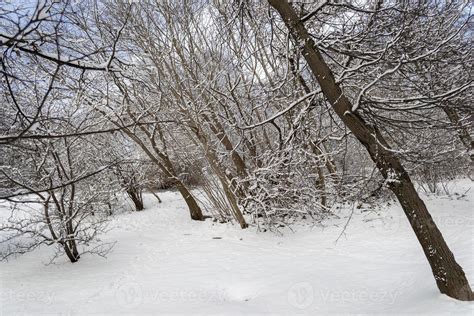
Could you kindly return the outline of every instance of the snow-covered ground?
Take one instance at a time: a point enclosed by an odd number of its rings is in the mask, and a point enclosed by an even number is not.
[[[0,264],[0,315],[27,315],[162,314],[331,314],[461,314],[474,315],[474,303],[460,302],[439,294],[425,258],[398,205],[387,208],[380,216],[356,210],[343,236],[335,243],[349,215],[346,211],[338,220],[329,220],[322,226],[298,227],[296,233],[286,232],[281,236],[271,233],[257,233],[254,228],[241,230],[236,226],[207,222],[194,222],[189,219],[185,206],[175,192],[161,193],[163,204],[157,204],[152,196],[146,196],[146,211],[119,215],[112,222],[113,229],[104,237],[105,241],[118,241],[107,259],[85,254],[78,263],[72,264],[61,258],[56,264],[46,265],[52,252],[45,247],[25,255]],[[423,197],[459,262],[474,286],[473,232],[474,228],[473,189],[464,197]],[[460,181],[454,190],[462,194],[472,185],[470,181]]]

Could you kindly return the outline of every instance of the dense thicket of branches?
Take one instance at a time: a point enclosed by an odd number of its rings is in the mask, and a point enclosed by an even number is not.
[[[37,5],[11,2],[0,5],[1,88],[0,131],[0,198],[9,200],[13,211],[10,221],[2,230],[9,232],[4,242],[29,234],[30,240],[7,250],[5,255],[28,251],[43,243],[59,245],[73,262],[79,258],[78,244],[94,240],[108,216],[120,207],[121,195],[129,196],[135,210],[143,210],[142,191],[173,187],[183,196],[193,220],[203,220],[208,215],[222,222],[233,221],[245,228],[250,225],[263,229],[277,230],[296,221],[319,221],[331,216],[335,207],[350,202],[377,204],[392,190],[407,211],[413,208],[404,202],[418,198],[415,190],[397,184],[414,180],[420,188],[433,193],[441,193],[447,180],[470,175],[473,161],[472,120],[472,7],[461,3],[430,1],[414,4],[402,1],[353,2],[335,1],[291,1],[205,1],[87,1],[38,1]],[[445,291],[441,292],[460,299],[470,299],[470,288],[459,294]],[[427,242],[426,247],[444,240],[434,224],[437,234],[418,235],[441,240]],[[431,265],[438,282],[443,267]]]

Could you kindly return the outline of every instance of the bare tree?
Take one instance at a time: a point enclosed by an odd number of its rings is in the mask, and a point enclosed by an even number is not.
[[[347,95],[342,90],[333,73],[324,60],[319,50],[304,24],[303,19],[299,17],[293,7],[286,1],[279,1],[269,0],[270,5],[277,11],[288,28],[295,42],[302,47],[303,55],[326,97],[338,116],[367,150],[383,177],[388,181],[388,185],[399,201],[421,245],[430,265],[439,290],[444,294],[460,300],[474,300],[473,293],[462,269],[458,264],[423,202],[416,191],[407,172],[400,161],[397,152],[392,149],[376,125],[370,125],[357,113],[357,109],[360,104],[360,95],[353,104]],[[400,67],[404,61],[403,60],[393,69],[389,69],[386,73],[394,71]]]
[[[84,168],[82,159],[94,159],[87,156],[87,150],[83,147],[84,143],[77,139],[61,139],[56,141],[45,141],[25,145],[32,148],[32,152],[24,152],[20,154],[25,165],[15,164],[11,166],[3,166],[1,170],[2,180],[7,182],[9,187],[15,191],[11,197],[5,198],[11,206],[12,212],[6,223],[1,226],[0,230],[5,233],[5,237],[1,242],[7,245],[1,257],[5,259],[12,255],[28,252],[44,244],[59,247],[56,256],[65,253],[71,262],[76,262],[82,253],[95,253],[103,256],[107,254],[113,244],[100,244],[99,235],[104,232],[108,214],[114,200],[114,186],[109,181],[105,190],[105,182],[109,178],[103,178],[105,167],[95,167],[102,172],[96,173],[89,171],[93,168]],[[95,166],[93,162],[89,160],[89,166]]]

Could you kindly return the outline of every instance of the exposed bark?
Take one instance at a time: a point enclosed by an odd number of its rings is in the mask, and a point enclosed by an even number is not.
[[[463,145],[466,149],[469,155],[471,162],[471,168],[473,167],[474,161],[474,141],[471,136],[467,127],[462,123],[458,113],[454,107],[447,105],[441,107],[445,113],[450,121],[456,128],[457,133],[460,140]]]
[[[126,192],[127,192],[127,194],[134,204],[135,208],[136,211],[140,211],[144,209],[143,199],[140,191],[134,188],[128,188]]]
[[[58,242],[63,248],[67,256],[72,263],[77,262],[80,258],[79,251],[78,253],[76,240],[70,236],[74,236],[74,232],[72,224],[72,219],[70,215],[66,218],[67,222],[65,226],[65,236],[61,236],[59,239],[58,236],[55,232],[50,219],[49,208],[50,199],[52,199],[54,204],[56,207],[58,214],[62,221],[64,220],[65,212],[63,205],[55,196],[54,192],[50,192],[49,196],[44,204],[44,214],[48,228],[50,232],[53,239],[58,241]]]
[[[70,246],[65,242],[62,244],[66,254],[70,261],[73,263],[78,261],[80,257],[77,251],[77,249],[70,249]]]
[[[155,165],[157,165],[164,174],[170,179],[171,179],[185,201],[189,209],[190,215],[193,220],[198,220],[202,221],[204,218],[201,209],[196,201],[185,185],[180,181],[175,172],[171,162],[168,157],[168,156],[161,152],[156,148],[156,144],[153,144],[153,149],[158,157],[155,156],[145,144],[145,143],[129,130],[125,129],[124,132],[133,140],[138,144]]]
[[[321,204],[325,209],[327,206],[326,185],[326,183],[324,173],[321,167],[318,166],[317,169],[319,179],[318,180],[317,185],[318,187],[321,192]]]
[[[148,191],[157,199],[158,203],[162,203],[162,201],[158,195],[159,194],[157,194],[150,188],[148,188]]]
[[[237,201],[236,194],[244,194],[233,181],[233,177],[226,175],[219,164],[218,158],[216,152],[210,147],[207,139],[199,128],[195,125],[192,129],[195,135],[200,142],[204,150],[206,158],[210,165],[212,169],[219,179],[223,188],[226,198],[230,205],[234,218],[238,221],[241,228],[244,229],[248,227],[244,217],[240,209]],[[234,190],[230,189],[233,188]]]
[[[150,150],[144,141],[128,128],[112,120],[111,122],[118,127],[122,128],[123,132],[138,145],[151,160],[169,179],[171,179],[182,196],[188,206],[191,218],[194,220],[205,220],[201,209],[196,201],[183,182],[179,179],[167,154],[159,149],[154,138],[155,135],[151,133],[146,129],[138,124],[137,124],[142,132],[146,135],[152,146],[152,150]],[[128,94],[126,90],[118,80],[116,80],[117,86],[128,99]],[[138,123],[134,114],[128,109],[125,109],[135,123]],[[100,110],[96,110],[105,117],[107,117],[106,113]]]
[[[237,202],[237,200],[234,193],[230,188],[225,179],[220,178],[225,194],[231,206],[235,219],[238,221],[241,228],[244,229],[248,227],[248,225],[241,211]]]
[[[244,178],[248,175],[247,168],[244,161],[240,155],[235,149],[223,126],[216,117],[213,117],[212,120],[206,115],[202,115],[205,120],[210,123],[210,127],[213,132],[217,138],[220,142],[231,155],[231,158],[237,171],[238,175]]]
[[[324,143],[321,143],[321,147],[312,142],[310,144],[313,151],[316,155],[324,156],[325,165],[331,176],[335,179],[337,178],[337,169],[334,162],[332,160],[326,153],[327,151],[324,146]],[[288,59],[291,70],[293,74],[297,79],[299,84],[303,87],[304,92],[307,94],[311,93],[311,90],[305,79],[302,76],[296,69],[296,63],[294,59],[290,57]],[[312,106],[316,106],[316,104],[312,104]],[[311,101],[314,102],[316,101]]]
[[[473,300],[474,296],[464,272],[457,262],[423,202],[416,191],[409,176],[396,154],[390,147],[377,128],[366,123],[358,114],[351,111],[352,107],[351,103],[335,80],[333,73],[323,59],[305,27],[290,4],[285,0],[268,0],[271,6],[279,13],[289,30],[294,40],[302,46],[303,54],[313,74],[316,78],[325,96],[336,113],[353,134],[367,150],[378,169],[399,201],[421,245],[430,265],[435,279],[440,292],[458,300]]]
[[[80,257],[77,250],[76,244],[74,240],[70,240],[68,245],[66,241],[61,241],[59,242],[60,244],[63,248],[66,254],[70,261],[74,263],[78,261]],[[49,201],[51,196],[45,201],[44,206],[44,214],[47,225],[50,233],[53,240],[58,240],[58,238],[55,232],[50,219],[49,210]],[[73,251],[70,250],[70,246],[74,245],[73,250]]]
[[[190,192],[187,188],[181,181],[177,181],[176,186],[180,193],[184,199],[189,209],[191,217],[194,220],[200,220],[200,221],[204,220],[204,218],[200,208],[196,201]]]
[[[167,176],[171,178],[175,183],[175,184],[185,201],[189,209],[192,220],[201,220],[199,221],[205,220],[200,207],[197,202],[184,183],[178,178],[171,162],[167,155],[161,154],[161,158],[164,162],[164,166],[163,171],[167,170]]]

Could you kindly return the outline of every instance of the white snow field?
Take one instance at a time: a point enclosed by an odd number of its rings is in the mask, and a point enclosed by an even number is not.
[[[337,220],[327,220],[323,225],[295,227],[296,232],[286,231],[282,236],[269,232],[257,233],[255,227],[243,230],[229,224],[218,224],[211,221],[195,222],[190,220],[185,205],[174,191],[160,194],[164,203],[158,205],[152,196],[146,196],[146,211],[116,215],[111,224],[113,229],[104,237],[104,241],[118,241],[107,259],[85,254],[77,263],[71,264],[63,257],[54,264],[46,265],[52,253],[51,249],[44,247],[22,256],[0,263],[0,315],[130,315],[195,314],[308,314],[312,315],[339,314],[353,314],[474,315],[474,303],[456,301],[439,293],[421,249],[397,203],[378,214],[356,210],[343,236],[335,243],[349,217],[347,211]],[[470,180],[458,182],[453,190],[461,194],[450,197],[423,197],[457,259],[474,286],[473,234],[474,230],[474,189],[461,196],[472,184]]]

